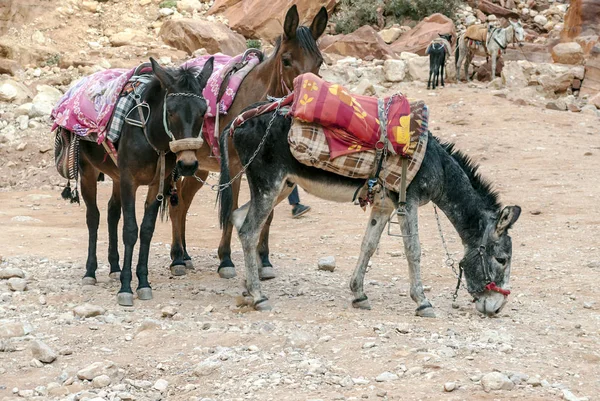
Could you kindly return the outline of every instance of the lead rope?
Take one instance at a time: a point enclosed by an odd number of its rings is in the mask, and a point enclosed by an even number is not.
[[[434,204],[434,211],[438,229],[442,243],[446,255],[445,266],[450,267],[457,278],[457,283],[452,299],[453,299],[452,306],[454,309],[458,309],[459,305],[456,301],[458,296],[458,292],[461,286],[462,282],[463,270],[459,263],[459,269],[457,273],[455,266],[456,262],[454,258],[450,255],[443,233],[441,225],[441,221],[436,207]]]

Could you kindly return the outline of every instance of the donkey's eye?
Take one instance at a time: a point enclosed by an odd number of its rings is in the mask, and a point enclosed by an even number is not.
[[[283,58],[282,61],[284,66],[287,67],[291,67],[292,64],[291,59],[287,58]]]
[[[497,257],[495,258],[498,263],[504,266],[507,262],[507,259],[505,258],[499,258]]]

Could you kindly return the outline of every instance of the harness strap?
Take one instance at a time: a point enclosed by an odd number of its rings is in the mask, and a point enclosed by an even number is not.
[[[162,151],[159,154],[159,168],[160,174],[158,178],[159,180],[159,189],[156,198],[159,202],[162,202],[164,198],[164,187],[165,165],[165,153],[166,152]]]

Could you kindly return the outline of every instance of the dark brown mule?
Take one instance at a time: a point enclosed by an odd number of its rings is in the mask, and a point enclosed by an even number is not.
[[[219,126],[224,128],[246,107],[258,101],[265,100],[267,96],[282,97],[287,94],[293,83],[294,78],[306,72],[318,73],[323,59],[316,42],[326,29],[328,18],[326,9],[323,7],[315,17],[310,27],[299,26],[299,16],[295,4],[287,12],[284,24],[284,33],[277,41],[276,46],[271,56],[253,69],[247,76],[241,85],[234,101],[226,116],[220,117]],[[186,250],[185,231],[186,215],[195,194],[202,186],[209,173],[221,171],[218,160],[210,155],[210,146],[206,141],[197,154],[197,158],[200,164],[197,176],[199,180],[188,176],[178,183],[179,205],[169,209],[172,225],[171,272],[176,275],[185,273],[184,265],[191,266],[191,259]],[[232,224],[227,224],[224,228],[218,251],[220,262],[218,272],[222,278],[231,278],[235,276],[235,268],[231,258],[231,248]],[[261,279],[274,278],[272,266],[269,260],[268,238],[269,228],[273,215],[271,213],[261,236],[260,254],[262,262]],[[229,155],[231,173],[234,177],[243,168],[236,153],[232,151]],[[233,209],[237,209],[240,184],[240,179],[233,183]]]

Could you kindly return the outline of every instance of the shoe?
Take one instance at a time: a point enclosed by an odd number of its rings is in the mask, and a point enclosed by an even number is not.
[[[298,218],[310,211],[311,207],[300,204],[297,204],[293,207],[292,212],[292,217],[294,218]]]

